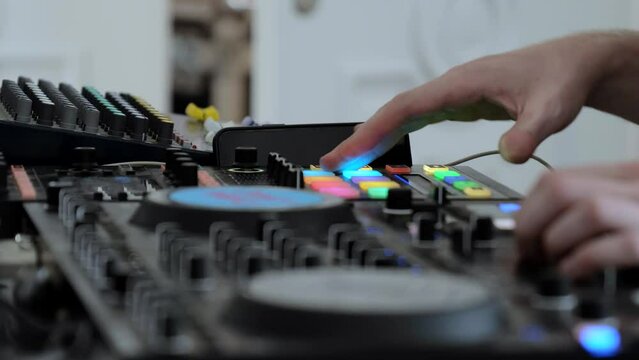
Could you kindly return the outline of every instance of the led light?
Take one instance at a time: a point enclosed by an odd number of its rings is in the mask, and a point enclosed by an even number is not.
[[[442,180],[446,183],[450,185],[452,185],[456,182],[461,181],[468,181],[468,179],[466,177],[462,176],[448,176],[450,177],[446,177]]]
[[[463,190],[464,193],[467,197],[472,198],[489,198],[493,195],[492,194],[490,190],[482,187],[468,187]]]
[[[383,181],[391,181],[389,178],[384,176],[366,177],[356,176],[358,177],[353,177],[350,179],[352,183],[358,184],[362,182],[371,181],[376,181],[374,182]]]
[[[500,203],[498,206],[500,211],[503,213],[508,214],[517,212],[521,209],[521,205],[516,203]]]
[[[305,184],[311,184],[315,182],[317,182],[324,181],[322,182],[331,181],[340,181],[342,180],[338,177],[334,176],[329,176],[325,177],[304,177],[304,180]]]
[[[347,188],[343,187],[329,187],[327,188],[323,188],[319,190],[320,193],[327,194],[347,199],[357,198],[360,196],[360,192],[350,187]]]
[[[374,170],[347,170],[342,173],[343,177],[350,180],[353,177],[366,177],[366,176],[370,177],[375,176],[383,176],[383,174],[378,171]]]
[[[441,181],[445,178],[448,177],[454,177],[461,176],[459,172],[448,170],[439,170],[433,172],[432,175],[433,176],[437,179]]]
[[[449,169],[448,167],[441,165],[424,165],[423,168],[424,173],[428,175],[434,175],[432,174],[436,171],[448,171]]]
[[[367,193],[369,198],[373,199],[382,200],[386,199],[388,196],[389,189],[387,188],[370,188]]]
[[[326,188],[336,188],[340,187],[345,188],[351,188],[351,187],[348,183],[341,181],[320,181],[310,184],[310,188],[313,190],[318,191],[321,189]]]
[[[304,177],[324,177],[335,176],[334,173],[328,171],[318,170],[304,170],[303,173]]]
[[[376,182],[373,181],[369,182],[363,182],[359,183],[360,190],[367,191],[372,188],[385,188],[389,189],[394,188],[398,188],[401,186],[400,185],[394,182],[390,181]]]
[[[403,165],[386,165],[385,168],[386,171],[391,174],[407,174],[411,173],[411,169],[409,166]]]
[[[592,357],[612,357],[619,353],[621,346],[621,337],[618,330],[613,326],[605,324],[586,324],[578,327],[577,333],[578,341],[582,348],[588,352]]]
[[[453,183],[453,187],[458,190],[462,191],[467,188],[477,187],[481,187],[482,186],[478,183],[473,181],[461,181]]]

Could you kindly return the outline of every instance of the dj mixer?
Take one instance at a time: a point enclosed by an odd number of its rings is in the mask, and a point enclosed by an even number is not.
[[[159,128],[144,125],[161,122],[133,96],[110,94],[103,96],[90,87],[81,92],[23,81],[3,84],[2,101],[11,118],[4,125],[23,126],[28,134],[46,127],[50,137],[71,131],[85,137],[97,119],[97,134],[112,145],[161,148],[160,164],[129,163],[105,164],[99,158],[104,141],[76,147],[60,163],[18,163],[13,156],[0,156],[0,232],[6,236],[17,232],[33,235],[40,253],[39,267],[51,273],[50,279],[37,276],[18,287],[14,306],[28,316],[62,322],[69,318],[85,317],[100,336],[93,340],[114,359],[350,359],[369,358],[418,359],[514,359],[635,358],[639,352],[639,286],[629,272],[609,270],[585,280],[571,281],[558,274],[551,263],[520,261],[513,232],[521,195],[468,166],[413,165],[408,137],[369,166],[344,172],[327,172],[313,163],[348,134],[342,125],[240,128],[219,133],[207,162],[200,162],[199,153],[162,141]],[[64,283],[65,302],[56,302],[58,294],[49,290],[54,278]],[[310,147],[291,146],[291,138]],[[79,110],[68,112],[66,99]],[[5,152],[19,152],[2,143]]]

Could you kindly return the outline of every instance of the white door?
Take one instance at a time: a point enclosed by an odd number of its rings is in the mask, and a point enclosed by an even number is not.
[[[637,1],[627,0],[602,1],[598,0],[472,0],[255,0],[254,53],[254,79],[253,108],[255,117],[262,122],[299,123],[364,121],[380,106],[398,92],[415,86],[442,73],[452,66],[483,55],[504,51],[565,34],[584,30],[631,27]],[[569,130],[552,138],[541,147],[538,153],[557,166],[563,166],[611,160],[623,160],[636,154],[639,137],[639,128],[599,112],[586,110]],[[476,152],[495,149],[500,136],[511,124],[480,122],[473,124],[441,123],[411,135],[414,163],[443,163]],[[516,167],[494,158],[470,163],[474,167],[521,191],[528,189],[542,169],[533,163]]]

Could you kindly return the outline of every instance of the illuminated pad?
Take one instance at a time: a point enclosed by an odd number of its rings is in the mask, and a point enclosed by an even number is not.
[[[328,182],[342,181],[339,177],[333,176],[327,176],[323,177],[304,177],[304,183],[308,185],[309,185],[315,182],[325,182],[330,181]]]
[[[346,188],[352,188],[349,184],[345,182],[340,180],[341,181],[321,181],[310,184],[311,189],[317,191],[324,188],[335,188],[339,187]]]
[[[468,181],[468,178],[467,178],[463,176],[448,176],[450,177],[446,177],[443,179],[446,184],[452,185],[457,182],[463,182]]]
[[[360,192],[355,189],[351,187],[343,187],[327,187],[319,189],[318,192],[335,196],[342,198],[347,199],[359,198]]]
[[[372,188],[384,188],[389,189],[394,188],[398,188],[401,186],[400,185],[396,183],[391,181],[387,181],[379,182],[372,181],[370,182],[363,182],[359,183],[360,190],[367,191]]]
[[[407,174],[411,173],[411,167],[404,165],[386,165],[385,169],[388,173],[393,174]]]
[[[259,186],[227,186],[229,187],[206,188],[191,188],[176,190],[170,193],[168,197],[170,201],[180,205],[195,207],[213,210],[240,211],[285,210],[303,209],[325,204],[328,198],[317,193],[286,188]]]
[[[441,181],[442,181],[447,177],[454,177],[461,176],[461,174],[455,171],[447,170],[440,170],[432,172],[432,176],[433,176],[437,179]]]
[[[387,198],[388,196],[389,188],[369,188],[367,192],[368,196],[370,199],[383,200]]]
[[[343,177],[350,180],[353,177],[366,177],[366,176],[370,177],[375,176],[382,176],[384,175],[380,172],[375,170],[347,170],[342,173]]]
[[[424,165],[423,168],[424,173],[428,175],[434,175],[432,174],[436,171],[448,171],[449,169],[448,167],[441,165]]]
[[[453,187],[458,190],[462,191],[466,189],[467,188],[477,187],[481,187],[482,186],[478,183],[473,181],[459,181],[453,183]]]
[[[355,184],[358,184],[362,182],[369,182],[373,181],[377,182],[384,181],[392,181],[387,177],[383,176],[365,177],[357,176],[359,177],[353,177],[349,180]]]
[[[328,171],[320,170],[304,170],[303,173],[304,177],[321,177],[334,176],[334,173]]]
[[[310,165],[310,170],[322,170],[321,166],[319,165]]]
[[[371,171],[374,169],[369,165],[367,165],[362,167],[358,170],[361,171]]]
[[[471,198],[487,198],[491,197],[492,194],[490,190],[486,188],[479,186],[481,187],[469,187],[464,189],[463,191],[465,195]]]

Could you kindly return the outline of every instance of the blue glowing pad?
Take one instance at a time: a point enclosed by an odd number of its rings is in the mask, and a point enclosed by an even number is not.
[[[450,185],[453,185],[455,182],[460,181],[468,181],[468,179],[466,177],[462,176],[449,176],[444,178],[444,182]]]
[[[332,176],[336,175],[333,172],[320,170],[305,170],[304,169],[303,174],[305,177],[321,177]]]
[[[501,203],[497,206],[499,206],[499,210],[503,213],[508,214],[517,212],[521,209],[521,205],[516,203]]]
[[[206,188],[190,188],[174,191],[169,194],[169,200],[181,205],[217,210],[221,209],[226,210],[250,211],[271,210],[292,210],[306,208],[326,204],[326,197],[317,193],[284,188],[260,186],[228,186],[230,187]]]
[[[613,326],[605,324],[589,324],[582,327],[578,330],[578,340],[583,349],[587,351],[592,357],[612,357],[619,353],[621,346],[621,337],[619,331]]]
[[[343,171],[342,176],[346,179],[350,179],[353,177],[380,177],[384,175],[380,172],[375,170],[346,170],[348,171]]]

